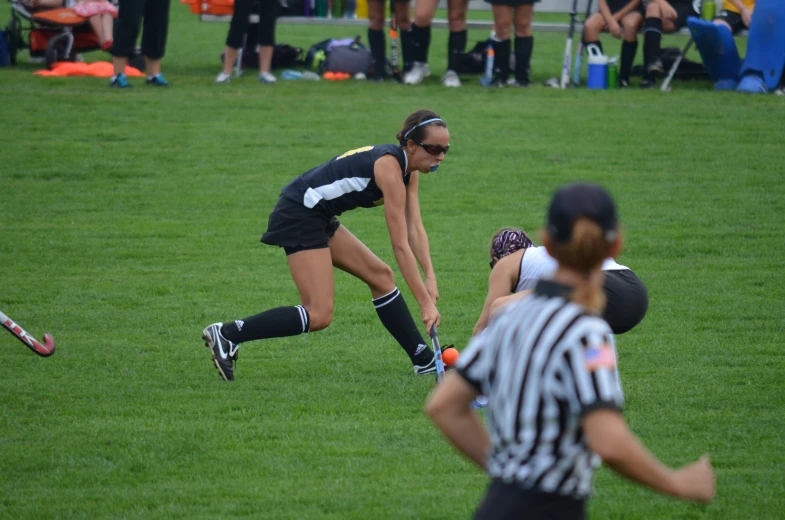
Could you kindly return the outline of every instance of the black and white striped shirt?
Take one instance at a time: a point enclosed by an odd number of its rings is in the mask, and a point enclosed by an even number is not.
[[[535,287],[533,295],[509,305],[493,318],[489,326],[462,351],[457,367],[458,373],[488,398],[488,426],[492,444],[486,468],[491,477],[532,490],[584,499],[590,495],[593,471],[601,461],[586,445],[580,422],[583,416],[596,409],[605,408],[620,410],[623,400],[616,364],[616,359],[610,327],[600,317],[586,313],[582,307],[567,300],[572,288],[542,279]]]

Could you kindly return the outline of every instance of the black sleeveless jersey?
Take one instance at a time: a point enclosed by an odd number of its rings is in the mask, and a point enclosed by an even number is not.
[[[374,173],[374,164],[376,160],[387,154],[393,155],[398,161],[403,173],[403,183],[408,186],[411,174],[406,173],[408,160],[401,145],[384,144],[364,147],[348,151],[304,173],[295,179],[282,190],[282,195],[308,208],[319,208],[324,210],[332,217],[357,207],[368,208],[383,205],[383,194],[376,183]]]

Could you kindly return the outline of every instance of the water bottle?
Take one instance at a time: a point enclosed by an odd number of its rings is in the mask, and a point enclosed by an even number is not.
[[[344,14],[345,18],[349,18],[351,19],[356,18],[356,14],[357,2],[356,0],[344,0]]]
[[[316,17],[325,18],[327,17],[327,0],[315,0],[316,4]]]
[[[282,79],[287,80],[295,80],[302,79],[303,77],[303,73],[296,71],[288,69],[287,69],[282,72],[281,77]]]
[[[492,43],[490,40],[488,41],[486,62],[485,73],[484,77],[479,78],[480,82],[483,86],[487,86],[491,83],[493,79],[493,75],[495,54]]]
[[[618,57],[608,59],[607,85],[608,89],[618,89]]]
[[[332,10],[331,15],[332,13],[332,18],[343,18],[343,4],[342,0],[332,0],[332,7],[331,5]]]

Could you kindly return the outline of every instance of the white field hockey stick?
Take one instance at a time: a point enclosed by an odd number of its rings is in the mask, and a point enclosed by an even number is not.
[[[573,39],[577,14],[577,6],[578,0],[574,0],[572,10],[570,14],[571,20],[567,39],[565,49],[561,74],[558,88],[565,89],[569,83],[572,60],[572,51]]]
[[[572,81],[574,86],[580,86],[582,67],[582,58],[584,50],[584,38],[581,37],[575,60],[575,64],[573,70],[573,76]],[[584,24],[590,15],[593,2],[593,0],[589,0],[587,4],[587,9],[583,22]]]
[[[670,92],[670,84],[682,61],[684,57],[695,41],[691,38],[690,39],[685,47],[678,57],[674,62],[670,70],[668,75],[664,81],[661,87],[662,92]]]
[[[18,339],[34,352],[40,356],[47,357],[53,354],[55,350],[55,342],[53,338],[50,334],[44,334],[44,344],[40,343],[6,315],[0,311],[0,324],[10,332]]]

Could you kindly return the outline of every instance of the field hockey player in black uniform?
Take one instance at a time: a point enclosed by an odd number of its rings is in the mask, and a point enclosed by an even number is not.
[[[247,341],[297,335],[326,328],[332,320],[334,295],[334,266],[364,281],[369,287],[377,313],[384,326],[409,355],[416,375],[435,373],[433,353],[427,346],[395,282],[393,271],[337,220],[335,216],[358,207],[370,208],[384,204],[385,217],[397,263],[404,278],[419,305],[421,318],[426,330],[439,323],[440,315],[435,304],[439,296],[426,233],[422,223],[418,198],[419,173],[435,172],[449,149],[449,133],[445,123],[433,111],[421,110],[409,115],[397,137],[399,143],[367,146],[351,150],[302,174],[286,186],[269,218],[268,227],[260,241],[284,248],[291,273],[300,295],[300,305],[275,308],[247,318],[209,325],[203,332],[204,343],[211,350],[214,363],[224,381],[233,381],[238,346]],[[425,276],[423,280],[418,269],[418,263]]]

